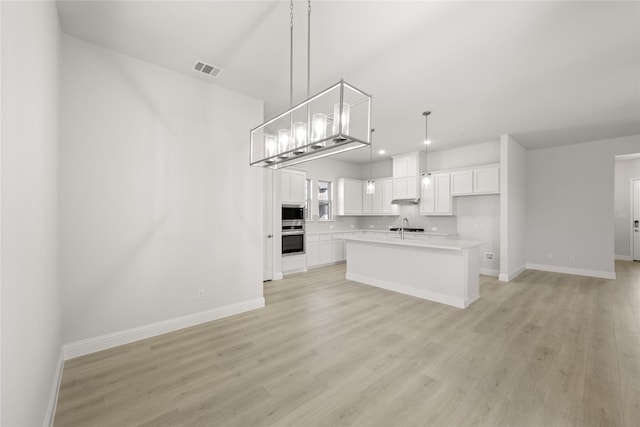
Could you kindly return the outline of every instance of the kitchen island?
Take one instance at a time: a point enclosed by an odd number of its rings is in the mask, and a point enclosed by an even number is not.
[[[411,238],[401,239],[397,236],[386,237],[355,235],[345,236],[347,279],[460,308],[465,308],[479,297],[479,248],[483,242],[435,238],[423,240]]]

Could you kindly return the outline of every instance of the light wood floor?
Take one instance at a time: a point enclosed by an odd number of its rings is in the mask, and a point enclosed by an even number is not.
[[[617,281],[532,271],[526,271],[514,281],[505,284],[481,275],[481,298],[464,311],[345,280],[344,264],[320,269],[265,285],[266,308],[68,361],[65,366],[55,421],[56,426],[261,426],[272,425],[305,426],[505,425],[518,426],[640,426],[640,263],[617,262]]]

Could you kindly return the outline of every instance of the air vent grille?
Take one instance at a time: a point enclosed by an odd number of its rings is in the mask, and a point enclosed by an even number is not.
[[[219,67],[205,63],[201,61],[197,61],[195,64],[193,69],[196,71],[210,76],[216,78],[222,73],[223,69]]]

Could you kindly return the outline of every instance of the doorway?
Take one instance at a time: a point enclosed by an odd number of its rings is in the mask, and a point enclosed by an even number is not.
[[[273,184],[274,174],[272,170],[265,168],[263,178],[263,281],[268,281],[273,280],[273,245],[274,241],[273,234]]]

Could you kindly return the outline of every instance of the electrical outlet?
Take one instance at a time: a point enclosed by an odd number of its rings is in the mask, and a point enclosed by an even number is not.
[[[199,300],[203,300],[205,297],[205,289],[203,288],[199,288],[197,294],[197,299]]]
[[[434,232],[438,230],[438,227],[431,227],[431,231],[435,231]]]
[[[494,260],[495,254],[493,253],[488,253],[488,252],[483,255],[485,255],[485,259],[488,260]]]

